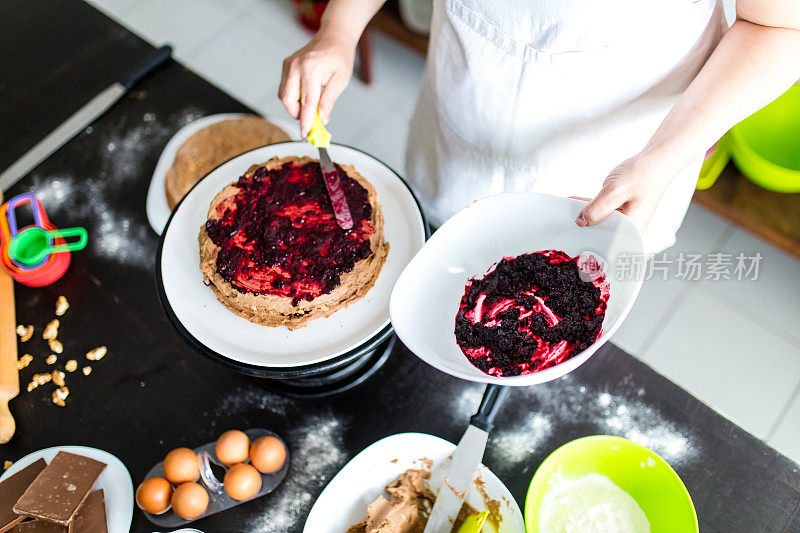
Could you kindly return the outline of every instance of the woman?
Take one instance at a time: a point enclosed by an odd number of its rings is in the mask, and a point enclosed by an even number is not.
[[[737,21],[726,32],[719,0],[435,0],[426,71],[409,135],[406,171],[433,222],[437,225],[477,198],[506,191],[533,191],[589,199],[575,222],[580,226],[597,224],[616,208],[631,217],[643,231],[648,251],[654,252],[672,245],[691,198],[705,153],[730,127],[776,98],[800,77],[800,3],[796,0],[737,0]],[[301,134],[306,134],[317,109],[326,123],[336,100],[351,77],[356,42],[383,0],[330,0],[319,32],[307,45],[285,60],[279,96],[289,113],[300,120]]]

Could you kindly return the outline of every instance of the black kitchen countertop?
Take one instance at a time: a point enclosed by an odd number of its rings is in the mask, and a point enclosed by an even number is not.
[[[17,323],[36,325],[36,336],[18,349],[34,356],[34,362],[20,373],[22,392],[9,405],[17,421],[17,434],[9,444],[0,446],[0,460],[15,460],[40,448],[70,444],[92,446],[111,452],[124,462],[137,485],[151,466],[176,446],[199,446],[231,428],[265,427],[286,438],[293,459],[285,482],[273,493],[192,525],[207,532],[301,532],[305,517],[318,494],[341,467],[363,448],[385,436],[408,431],[429,433],[457,442],[480,398],[482,386],[458,380],[425,365],[398,342],[388,362],[370,380],[353,390],[322,400],[294,400],[269,392],[255,379],[226,370],[195,352],[177,335],[159,303],[153,274],[158,237],[149,227],[145,213],[145,194],[159,153],[171,135],[189,121],[211,113],[248,111],[242,104],[173,60],[153,74],[95,123],[4,194],[6,198],[25,191],[38,192],[55,226],[85,225],[90,234],[89,248],[74,254],[69,272],[53,286],[35,289],[16,284]],[[512,491],[521,507],[534,470],[552,450],[576,437],[602,433],[626,436],[650,446],[673,465],[692,495],[703,531],[800,531],[800,470],[797,465],[633,357],[608,344],[587,363],[568,376],[545,385],[512,390],[499,415],[484,461]],[[78,0],[7,0],[0,3],[0,168],[5,167],[145,55],[152,47],[98,11]],[[33,373],[53,370],[43,360],[50,352],[39,334],[52,317],[57,296],[67,296],[71,308],[61,319],[59,338],[65,346],[56,368],[72,357],[84,366],[84,353],[97,345],[108,345],[108,356],[92,365],[92,374],[66,374],[70,395],[63,409],[51,403],[52,383],[26,393],[25,388]],[[159,531],[135,508],[132,531]]]

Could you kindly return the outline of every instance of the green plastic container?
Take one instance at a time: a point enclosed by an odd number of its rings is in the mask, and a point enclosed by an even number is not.
[[[742,173],[755,183],[769,190],[786,193],[800,193],[800,85],[796,84],[776,100],[733,127],[729,133],[731,156]]]
[[[543,497],[549,490],[551,476],[557,475],[566,478],[578,478],[591,473],[604,475],[635,499],[649,521],[652,533],[698,533],[698,525],[696,513],[690,496],[682,481],[668,463],[652,451],[627,439],[614,436],[599,435],[576,439],[558,448],[543,462],[534,475],[527,495],[525,507],[526,533],[538,533],[539,508]]]
[[[703,190],[713,186],[728,161],[731,157],[739,170],[751,181],[766,189],[783,193],[800,193],[800,84],[795,84],[779,98],[733,127],[719,142],[716,149],[704,162],[696,189]]]
[[[724,135],[708,153],[702,166],[696,187],[697,190],[705,190],[711,187],[715,183],[730,159],[728,134]]]

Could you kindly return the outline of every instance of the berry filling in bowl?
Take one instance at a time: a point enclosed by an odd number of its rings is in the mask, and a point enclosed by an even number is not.
[[[489,375],[498,376],[513,376],[529,374],[557,365],[579,353],[600,337],[609,295],[609,285],[602,270],[582,268],[578,261],[584,256],[571,257],[563,251],[547,250],[502,259],[481,279],[471,278],[467,281],[455,322],[455,334],[457,343],[472,365]]]

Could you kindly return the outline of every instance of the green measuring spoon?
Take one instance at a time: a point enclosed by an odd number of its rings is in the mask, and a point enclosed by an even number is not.
[[[27,266],[35,265],[41,262],[47,254],[80,250],[88,243],[88,235],[86,229],[82,227],[77,227],[47,231],[38,227],[31,227],[21,231],[11,239],[8,250],[9,256],[16,261]],[[53,244],[54,239],[60,237],[65,239],[76,237],[78,240],[62,244]]]

